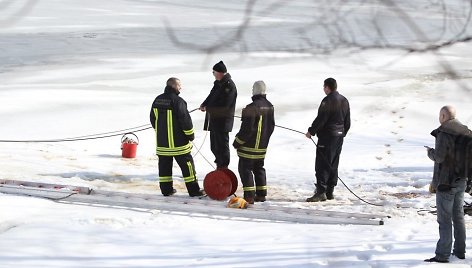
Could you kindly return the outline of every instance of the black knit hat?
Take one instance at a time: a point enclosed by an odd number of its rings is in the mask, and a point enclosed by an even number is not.
[[[228,72],[227,71],[227,69],[223,62],[224,61],[221,61],[219,62],[213,66],[213,70],[217,72],[224,73]]]

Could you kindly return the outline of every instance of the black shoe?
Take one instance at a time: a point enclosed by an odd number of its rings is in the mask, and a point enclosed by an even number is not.
[[[442,260],[435,257],[432,258],[423,260],[426,262],[433,262],[444,263],[448,263],[450,262],[446,259],[447,260]]]
[[[334,198],[333,191],[334,193],[334,186],[328,186],[326,190],[326,194],[327,200],[333,200]]]
[[[327,200],[327,197],[325,193],[315,193],[313,196],[306,199],[306,202],[322,202]]]
[[[256,195],[254,199],[255,202],[264,202],[266,201],[266,197],[264,196],[260,196]]]
[[[457,253],[453,252],[452,255],[457,257],[458,258],[463,260],[464,258],[465,260],[465,254],[463,253]]]
[[[244,191],[244,198],[248,204],[254,204],[255,198],[255,192],[253,191]]]
[[[172,189],[172,192],[168,193],[163,193],[163,196],[170,196],[175,194],[176,192],[176,190],[174,189]]]
[[[192,197],[197,197],[206,195],[206,192],[202,189],[197,192],[193,193],[189,193],[189,196]]]
[[[255,198],[253,197],[244,197],[244,198],[248,204],[254,204]]]

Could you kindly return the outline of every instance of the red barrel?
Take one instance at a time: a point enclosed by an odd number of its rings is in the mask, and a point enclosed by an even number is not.
[[[137,147],[139,143],[139,138],[133,133],[125,133],[122,137],[121,141],[122,157],[125,158],[134,158],[136,157]],[[136,138],[134,139],[129,135],[132,135]]]

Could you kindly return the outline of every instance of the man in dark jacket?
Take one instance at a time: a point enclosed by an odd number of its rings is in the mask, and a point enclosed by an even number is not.
[[[275,124],[274,115],[274,107],[266,98],[266,84],[262,81],[256,81],[253,86],[253,102],[245,107],[242,112],[242,121],[240,129],[235,138],[233,145],[237,150],[239,161],[238,169],[243,186],[244,198],[250,205],[255,202],[265,202],[267,193],[266,176],[266,172],[264,168],[264,161],[270,137],[273,132]]]
[[[467,179],[456,171],[461,169],[457,166],[462,163],[455,159],[455,140],[458,135],[471,135],[471,131],[464,125],[454,118],[456,113],[454,108],[450,106],[445,106],[440,109],[439,120],[442,125],[431,133],[436,139],[435,144],[435,148],[427,148],[427,153],[429,158],[434,161],[434,168],[433,179],[430,188],[430,192],[436,192],[437,221],[439,224],[439,240],[436,247],[435,253],[435,257],[424,260],[427,262],[439,262],[444,263],[448,262],[452,250],[453,255],[461,259],[465,259],[466,235],[463,206],[464,202],[464,194]],[[454,244],[452,236],[452,227],[454,227]]]
[[[206,111],[204,130],[210,131],[210,136],[211,150],[215,157],[215,162],[218,168],[227,168],[230,162],[229,139],[229,132],[231,132],[233,127],[235,109],[237,94],[237,90],[235,85],[223,62],[221,61],[213,66],[213,74],[215,78],[213,87],[210,93],[200,107],[200,111]]]
[[[337,185],[339,160],[344,138],[350,128],[350,109],[348,100],[337,91],[337,83],[335,79],[331,78],[327,78],[324,82],[324,91],[327,96],[322,101],[319,107],[317,116],[305,136],[311,139],[312,136],[317,135],[318,139],[315,168],[316,174],[316,187],[315,194],[306,200],[308,202],[319,202],[334,199],[333,191],[335,186]]]
[[[150,121],[156,133],[156,154],[159,159],[159,182],[161,191],[164,196],[168,196],[172,195],[176,192],[173,186],[172,171],[173,159],[175,158],[182,171],[186,187],[190,196],[199,196],[203,195],[203,191],[201,191],[197,180],[193,159],[191,155],[192,146],[191,142],[194,138],[194,131],[191,117],[187,109],[187,103],[179,96],[181,88],[180,80],[176,78],[169,78],[163,94],[157,96],[152,105],[150,113]]]

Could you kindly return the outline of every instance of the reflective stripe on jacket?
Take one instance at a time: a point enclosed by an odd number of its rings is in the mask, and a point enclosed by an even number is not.
[[[241,127],[235,138],[235,142],[239,144],[237,151],[238,156],[247,159],[264,159],[267,151],[270,137],[272,134],[275,126],[274,109],[273,105],[267,100],[265,95],[257,95],[253,96],[253,102],[245,107],[242,112]]]
[[[173,88],[168,86],[165,89],[164,93],[160,95],[154,100],[150,113],[150,122],[155,130],[156,150],[156,154],[162,156],[173,156],[186,154],[191,152],[192,146],[191,142],[194,138],[194,133],[192,121],[189,113],[187,109],[187,104],[178,94]]]

